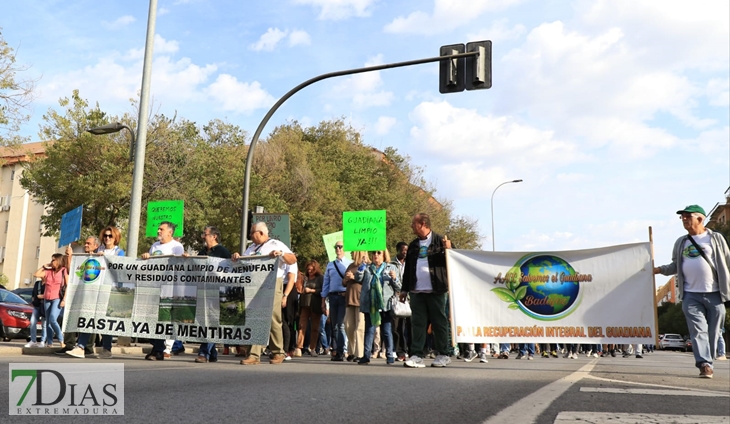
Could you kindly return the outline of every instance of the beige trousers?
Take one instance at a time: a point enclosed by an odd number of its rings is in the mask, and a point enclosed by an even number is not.
[[[282,281],[281,277],[276,279],[276,286],[273,303],[273,310],[271,324],[269,343],[268,347],[272,354],[284,354],[282,326],[282,310],[281,305],[283,292]],[[250,355],[259,359],[264,349],[264,345],[253,345],[250,351]]]
[[[365,323],[364,314],[359,310],[359,306],[350,306],[348,305],[346,309],[345,320],[345,330],[348,340],[348,354],[360,358],[364,356],[364,341]]]

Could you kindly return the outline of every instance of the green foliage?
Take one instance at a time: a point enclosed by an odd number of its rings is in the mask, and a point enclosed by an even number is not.
[[[17,135],[21,124],[29,120],[28,107],[32,100],[36,81],[31,79],[18,79],[17,74],[29,68],[16,64],[16,52],[8,45],[3,36],[0,27],[0,145],[10,145],[22,143],[25,139]]]
[[[477,248],[479,239],[475,221],[462,217],[452,218],[451,204],[435,200],[420,168],[410,165],[410,158],[389,147],[382,153],[363,144],[359,133],[341,119],[323,122],[314,127],[302,127],[297,121],[280,126],[256,146],[250,189],[250,206],[261,205],[270,213],[289,213],[291,220],[292,247],[302,262],[312,259],[327,261],[321,235],[342,230],[342,211],[386,209],[388,245],[393,254],[396,242],[412,240],[411,221],[413,215],[420,212],[429,213],[434,231],[448,235],[457,248]],[[244,130],[225,121],[214,120],[201,127],[188,120],[158,114],[151,116],[148,125],[139,252],[145,252],[155,239],[144,237],[147,202],[158,200],[183,200],[185,204],[185,232],[182,243],[197,249],[202,248],[200,234],[205,225],[216,225],[222,232],[222,244],[232,251],[239,251],[242,210],[242,185],[248,137]],[[98,106],[92,107],[75,90],[70,98],[60,99],[61,113],[49,109],[40,136],[48,140],[47,157],[28,162],[20,183],[48,208],[42,220],[48,235],[57,235],[62,215],[82,203],[84,207],[82,236],[96,234],[105,225],[117,225],[126,234],[131,187],[132,165],[128,160],[129,133],[96,136],[86,133],[87,129],[118,121],[136,129],[134,118],[127,115],[120,117],[107,116]]]
[[[677,304],[669,303],[665,303],[659,306],[657,312],[658,316],[659,332],[661,334],[674,333],[672,334],[688,335],[689,333],[684,314],[682,310],[681,302]]]

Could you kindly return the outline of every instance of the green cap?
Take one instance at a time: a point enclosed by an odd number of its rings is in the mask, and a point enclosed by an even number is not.
[[[688,205],[682,210],[677,211],[677,214],[688,213],[699,213],[703,215],[703,216],[707,216],[704,210],[701,206],[697,205]]]

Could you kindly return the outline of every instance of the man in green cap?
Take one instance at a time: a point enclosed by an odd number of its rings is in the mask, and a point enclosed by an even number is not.
[[[687,233],[676,240],[672,253],[672,260],[670,264],[654,268],[654,274],[676,275],[682,306],[690,333],[696,365],[700,370],[700,378],[713,378],[713,358],[717,351],[717,345],[721,327],[725,320],[726,310],[724,302],[730,302],[730,272],[728,268],[730,261],[730,250],[723,236],[703,227],[706,214],[703,208],[697,205],[690,205],[677,212]]]

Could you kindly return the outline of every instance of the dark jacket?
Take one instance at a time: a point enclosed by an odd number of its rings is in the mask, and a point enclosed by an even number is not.
[[[448,281],[446,267],[446,258],[445,249],[443,245],[443,236],[432,231],[432,241],[427,250],[427,256],[432,285],[434,293],[440,294],[448,292]],[[409,244],[406,256],[405,269],[403,276],[402,287],[401,291],[405,292],[409,292],[416,287],[416,268],[420,247],[418,237]]]

